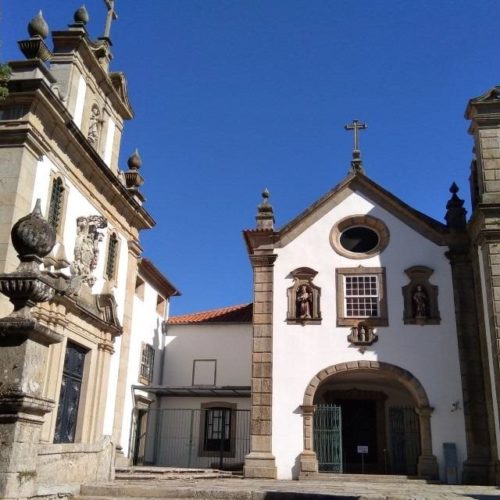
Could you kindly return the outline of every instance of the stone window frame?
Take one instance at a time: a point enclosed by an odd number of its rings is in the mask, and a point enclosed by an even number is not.
[[[364,267],[360,265],[359,267],[340,268],[336,268],[336,295],[337,317],[337,326],[347,326],[351,327],[356,326],[361,322],[366,325],[373,326],[388,326],[388,307],[387,300],[386,271],[385,267]],[[344,276],[374,275],[377,276],[378,292],[378,303],[379,315],[376,317],[348,317],[345,313],[345,299]]]
[[[287,289],[287,301],[288,305],[286,322],[289,324],[299,324],[303,325],[308,324],[321,324],[322,319],[321,312],[321,288],[317,286],[312,282],[318,272],[308,267],[300,267],[291,272],[290,275],[294,280],[293,285]],[[312,293],[312,318],[301,318],[297,316],[297,292],[302,285],[309,287]]]
[[[142,341],[141,347],[141,351],[139,369],[139,375],[138,379],[140,384],[149,385],[153,381],[154,369],[155,355],[156,353],[154,348],[152,345]]]
[[[67,181],[60,173],[55,172],[51,172],[49,182],[49,194],[47,198],[46,211],[46,217],[49,222],[56,231],[57,238],[61,241],[63,240],[65,222],[66,218],[67,200],[68,200],[69,188]],[[56,226],[53,225],[51,221],[51,208],[53,203],[54,189],[56,182],[59,182],[62,188],[60,201],[59,203],[60,207],[59,211],[59,215]]]
[[[434,270],[424,265],[417,265],[409,268],[404,271],[410,281],[408,284],[402,287],[402,291],[404,303],[403,318],[404,324],[409,325],[438,325],[441,321],[438,303],[438,286],[431,284],[429,280]],[[427,297],[428,305],[428,315],[424,317],[417,317],[414,310],[413,298],[413,294],[417,286],[421,286],[424,290]]]
[[[230,411],[229,434],[229,450],[222,452],[222,456],[225,457],[230,458],[235,456],[236,446],[237,404],[219,401],[201,403],[200,408],[198,457],[220,457],[221,451],[219,450],[205,450],[207,417],[209,411],[224,409]]]
[[[106,254],[106,258],[104,268],[104,276],[112,286],[116,286],[117,282],[120,259],[120,252],[121,242],[119,234],[116,230],[112,229],[108,231]],[[114,268],[110,270],[109,267],[112,263]],[[117,243],[113,248],[112,242]]]
[[[370,215],[353,215],[340,220],[333,226],[330,232],[330,243],[335,252],[342,256],[352,259],[363,259],[372,257],[383,252],[389,243],[390,237],[389,229],[383,221]],[[346,230],[355,227],[365,227],[370,229],[377,233],[379,240],[377,245],[371,250],[367,252],[352,252],[344,248],[340,241],[341,234]]]

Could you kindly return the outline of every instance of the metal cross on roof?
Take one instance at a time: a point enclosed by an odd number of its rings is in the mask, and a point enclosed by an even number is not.
[[[107,14],[104,34],[103,37],[108,39],[110,38],[110,34],[112,21],[118,19],[118,17],[117,13],[115,9],[115,0],[104,0],[105,3],[108,11]]]
[[[363,130],[367,128],[367,124],[362,122],[358,120],[353,120],[352,123],[345,125],[345,130],[353,130],[354,132],[354,150],[359,151],[359,136],[358,132],[359,130]]]
[[[355,173],[364,172],[363,169],[361,157],[361,153],[359,147],[359,131],[367,128],[367,124],[362,122],[358,120],[354,120],[350,123],[344,126],[344,129],[349,131],[354,130],[354,145],[352,154],[351,167],[350,172]]]

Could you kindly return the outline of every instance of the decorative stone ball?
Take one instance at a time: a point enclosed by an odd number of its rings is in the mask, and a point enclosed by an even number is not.
[[[84,4],[80,8],[75,11],[74,15],[74,19],[75,23],[80,23],[84,25],[86,25],[89,21],[89,14]]]
[[[44,39],[48,36],[49,32],[49,27],[43,16],[41,9],[38,14],[30,21],[27,28],[29,33],[30,37],[39,37]]]
[[[56,233],[54,229],[42,215],[40,205],[40,199],[38,199],[32,212],[18,220],[13,227],[11,233],[12,242],[21,260],[27,256],[35,256],[42,258],[49,254],[54,246],[56,241]]]
[[[134,153],[130,156],[127,162],[128,167],[133,170],[135,170],[139,169],[142,165],[142,160],[137,149],[136,149]]]

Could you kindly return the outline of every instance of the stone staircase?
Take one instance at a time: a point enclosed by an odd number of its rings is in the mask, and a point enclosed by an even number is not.
[[[246,479],[228,472],[206,469],[189,469],[146,467],[128,467],[116,470],[116,480],[111,483],[82,485],[80,493],[74,500],[145,499],[151,500],[168,499],[272,500],[325,500],[330,499],[359,500],[405,500],[446,499],[463,500],[467,499],[500,500],[500,490],[494,487],[477,486],[443,485],[429,482],[423,479],[415,479],[404,476],[361,475],[355,474],[322,474],[299,481]]]

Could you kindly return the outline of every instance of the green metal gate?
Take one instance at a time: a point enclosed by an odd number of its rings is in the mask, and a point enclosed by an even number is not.
[[[418,417],[413,407],[390,407],[389,412],[390,428],[392,473],[396,474],[417,475],[417,464],[420,453],[420,443],[419,424]]]
[[[341,473],[343,472],[342,453],[342,434],[341,411],[340,406],[332,405],[318,405],[314,414],[313,429],[314,446],[318,461],[319,471]]]

